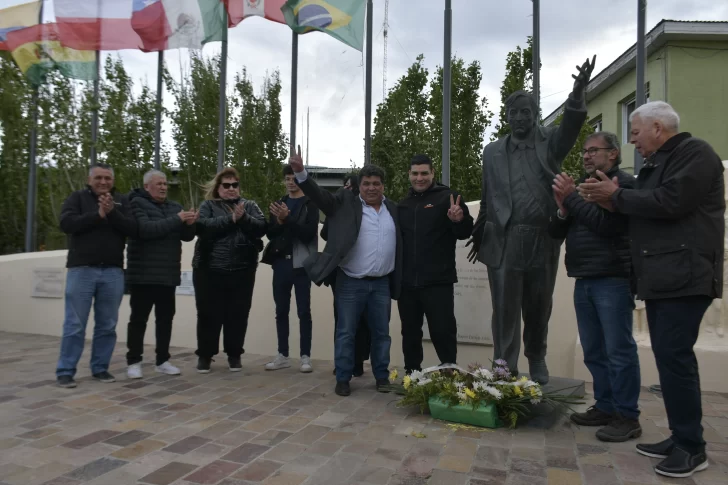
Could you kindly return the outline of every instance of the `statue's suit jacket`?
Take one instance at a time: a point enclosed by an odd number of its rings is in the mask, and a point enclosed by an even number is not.
[[[482,192],[479,216],[474,227],[473,234],[481,232],[482,240],[477,259],[484,264],[493,268],[499,268],[503,260],[506,241],[506,234],[513,210],[510,176],[508,148],[511,134],[486,145],[483,153]],[[539,202],[547,205],[544,228],[548,226],[548,217],[557,210],[551,187],[556,174],[561,172],[561,166],[564,159],[574,145],[587,115],[585,101],[575,101],[570,94],[566,103],[562,123],[557,127],[537,127],[535,135],[535,150],[538,160],[531,160],[532,166],[525,173],[532,192]],[[556,241],[546,237],[544,250],[558,256],[562,240]],[[546,254],[546,260],[551,260]]]

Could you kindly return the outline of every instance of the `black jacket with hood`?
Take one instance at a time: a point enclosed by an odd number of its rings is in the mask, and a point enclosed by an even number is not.
[[[182,247],[181,241],[192,241],[195,236],[195,225],[189,225],[181,221],[178,214],[183,208],[179,203],[168,200],[161,202],[155,201],[144,188],[133,189],[129,196],[132,211],[138,227],[138,236],[129,240],[127,251],[127,263],[126,280],[129,284],[175,286],[180,285],[180,278]]]
[[[447,215],[451,205],[450,195],[456,202],[459,193],[442,184],[434,181],[430,188],[420,193],[411,188],[407,197],[398,204],[401,231],[403,243],[403,286],[412,287],[421,287],[439,284],[452,284],[458,281],[456,272],[455,253],[457,240],[469,239],[473,229],[473,219],[464,200],[459,203],[465,215],[460,222],[452,222]]]

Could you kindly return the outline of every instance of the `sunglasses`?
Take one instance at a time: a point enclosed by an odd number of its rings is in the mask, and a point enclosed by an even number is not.
[[[222,183],[220,184],[224,189],[237,188],[239,187],[239,182],[234,182],[232,183]]]

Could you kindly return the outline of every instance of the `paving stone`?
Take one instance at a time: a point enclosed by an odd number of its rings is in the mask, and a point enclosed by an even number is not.
[[[265,413],[254,409],[243,409],[243,410],[227,418],[234,421],[249,421],[260,416]]]
[[[189,436],[163,449],[165,451],[173,453],[184,454],[196,449],[207,443],[211,441],[211,440],[197,436]]]
[[[270,447],[274,446],[284,441],[294,433],[276,430],[269,430],[265,432],[260,434],[254,438],[250,439],[251,443],[262,445]]]
[[[42,483],[42,485],[77,485],[81,483],[80,481],[73,479],[60,476]]]
[[[150,439],[146,439],[120,449],[112,453],[111,456],[122,459],[132,461],[144,455],[162,448],[166,446],[165,442]]]
[[[172,462],[145,476],[139,480],[140,482],[155,485],[168,485],[179,479],[186,475],[190,474],[193,470],[197,468],[195,465],[177,462]]]
[[[519,474],[534,477],[540,477],[545,478],[546,474],[544,465],[534,461],[515,458],[511,458],[510,465],[510,471],[515,474]]]
[[[186,477],[185,478],[186,481],[199,484],[214,484],[229,476],[241,467],[239,464],[226,461],[217,460],[199,469]]]
[[[619,480],[613,468],[595,465],[587,465],[581,465],[581,470],[584,477],[586,485],[614,485],[619,483]]]
[[[560,468],[570,470],[578,470],[578,465],[576,456],[573,448],[563,448],[547,447],[545,451],[546,457],[546,465],[550,468]]]
[[[466,456],[444,455],[439,458],[437,468],[444,470],[467,473],[469,472],[472,466],[473,458]]]
[[[294,460],[306,450],[306,446],[292,443],[284,442],[270,449],[264,456],[264,458],[286,463]]]
[[[17,435],[16,436],[17,438],[34,440],[44,438],[59,432],[63,429],[59,427],[52,427],[47,427],[36,429]]]
[[[222,457],[223,460],[244,464],[252,462],[256,458],[270,449],[270,447],[262,445],[250,443],[246,443],[234,449]]]
[[[438,462],[438,457],[423,455],[416,453],[411,453],[405,457],[397,471],[398,475],[406,476],[429,477]]]
[[[351,478],[351,483],[371,485],[386,485],[393,473],[393,470],[385,468],[376,467],[365,464],[363,464]]]
[[[105,430],[99,430],[86,435],[64,444],[64,447],[75,449],[80,449],[112,438],[122,433],[117,431]]]
[[[127,464],[128,462],[108,457],[103,457],[76,469],[66,474],[67,478],[75,479],[81,481],[90,481]]]
[[[582,485],[582,479],[580,473],[577,471],[571,471],[553,468],[549,468],[547,471],[547,481],[548,485]]]
[[[105,443],[110,444],[116,446],[125,447],[150,437],[153,433],[150,433],[138,430],[133,430],[125,433],[120,434],[104,441]]]
[[[288,473],[279,471],[262,482],[263,485],[300,485],[310,477],[310,476],[293,473]]]
[[[480,445],[477,449],[475,457],[475,464],[481,464],[487,468],[506,469],[510,452],[508,449],[492,446]]]
[[[233,475],[233,478],[237,478],[243,480],[247,480],[255,482],[259,482],[264,480],[278,470],[282,466],[281,463],[263,459],[258,459],[243,468]]]

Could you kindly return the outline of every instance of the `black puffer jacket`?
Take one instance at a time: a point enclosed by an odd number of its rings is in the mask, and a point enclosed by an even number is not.
[[[610,277],[631,278],[631,258],[628,228],[628,217],[623,214],[608,211],[595,204],[586,201],[575,191],[563,201],[569,216],[563,221],[555,213],[551,217],[548,230],[553,239],[566,239],[566,248],[565,263],[568,276],[581,278]],[[636,181],[633,176],[615,167],[605,174],[610,178],[617,176],[620,188],[631,189],[635,187]],[[578,181],[583,182],[585,177]]]
[[[156,202],[145,189],[134,189],[129,196],[132,212],[136,220],[138,229],[138,237],[128,241],[126,281],[130,284],[176,286],[180,285],[180,277],[182,248],[181,241],[191,241],[195,235],[195,226],[183,223],[177,214],[184,209],[181,205],[172,201]]]
[[[127,237],[135,237],[137,233],[136,223],[131,213],[129,201],[127,197],[113,190],[111,192],[115,202],[115,208],[103,219],[99,214],[98,196],[88,187],[85,189],[74,192],[64,201],[61,212],[60,223],[61,230],[68,235],[68,244],[67,267],[92,266],[109,266],[123,268],[125,246]]]
[[[258,263],[258,254],[263,248],[262,238],[266,233],[267,223],[263,214],[257,204],[253,201],[241,199],[231,200],[223,200],[217,199],[204,201],[200,207],[200,214],[197,224],[197,239],[192,265],[196,269],[209,269],[215,271],[235,271],[256,268]],[[235,223],[232,218],[234,206],[240,201],[244,202],[245,212],[244,216]]]

